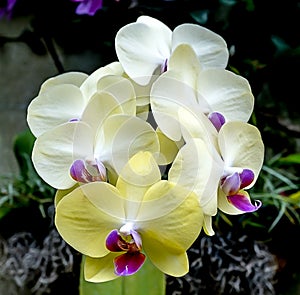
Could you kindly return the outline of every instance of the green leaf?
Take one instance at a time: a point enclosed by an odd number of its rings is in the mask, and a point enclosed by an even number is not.
[[[300,164],[300,153],[294,153],[296,154],[291,154],[285,157],[280,158],[279,161],[282,164]]]
[[[28,159],[31,159],[31,154],[33,147],[35,139],[34,135],[33,135],[29,129],[28,129],[21,133],[20,133],[15,137],[13,147],[14,153],[20,169],[20,172],[25,180],[28,176],[28,171],[33,169],[31,161],[28,161]]]
[[[83,257],[81,266],[80,283],[80,295],[105,295],[109,294],[120,295],[165,295],[165,275],[153,265],[149,259],[147,259],[142,267],[136,274],[129,276],[125,277],[121,277],[112,281],[107,282],[103,283],[93,283],[85,281],[83,275],[83,271],[84,257]]]

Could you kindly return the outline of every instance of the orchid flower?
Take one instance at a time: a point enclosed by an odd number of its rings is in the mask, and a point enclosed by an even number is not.
[[[8,0],[3,2],[7,4],[4,6],[1,6],[2,5],[3,5],[2,3],[0,4],[0,20],[3,17],[11,18],[13,10],[14,7],[17,1],[18,0]]]
[[[181,136],[180,125],[178,118],[178,108],[182,107],[194,110],[199,113],[203,113],[208,117],[217,117],[223,121],[242,121],[247,122],[252,114],[254,102],[254,97],[251,91],[248,81],[244,78],[225,69],[208,69],[203,67],[192,47],[183,43],[175,49],[169,61],[169,70],[161,75],[153,84],[150,95],[150,102],[153,115],[160,129],[169,137],[174,140],[179,140]]]
[[[95,15],[96,12],[102,8],[103,4],[103,0],[70,0],[73,2],[79,2],[79,6],[78,4],[76,11],[76,14],[81,15],[88,15],[92,16]]]
[[[82,120],[68,122],[57,126],[45,132],[36,139],[33,149],[32,158],[34,166],[41,178],[53,187],[59,189],[67,189],[75,185],[77,182],[82,183],[94,181],[106,181],[108,177],[110,182],[113,182],[119,172],[131,156],[140,150],[150,151],[157,155],[160,149],[157,134],[150,124],[137,117],[126,114],[114,96],[105,92],[100,92],[91,98],[82,115]]]
[[[115,186],[105,182],[94,182],[80,186],[64,197],[58,204],[56,210],[55,224],[62,237],[75,249],[86,256],[84,268],[85,280],[93,282],[103,282],[134,274],[140,269],[147,258],[161,271],[171,276],[182,276],[188,272],[188,259],[186,251],[199,235],[203,222],[202,212],[195,194],[171,182],[161,179],[160,171],[153,156],[148,152],[139,152],[132,157],[121,172]]]
[[[212,133],[209,133],[206,128],[210,123],[208,118],[204,116],[194,115],[190,112],[181,110],[180,120],[182,124],[187,129],[183,132],[186,143],[179,151],[169,172],[168,179],[193,191],[197,195],[204,214],[204,228],[206,232],[211,235],[214,233],[211,225],[211,217],[217,213],[217,208],[226,213],[231,214],[239,214],[256,211],[260,207],[261,203],[257,201],[253,206],[249,195],[245,190],[251,188],[255,183],[261,169],[264,157],[264,146],[261,138],[260,133],[256,127],[244,122],[226,122],[220,129],[218,133],[216,129],[210,129]]]
[[[41,87],[38,96],[33,99],[28,106],[27,121],[32,133],[37,137],[49,130],[61,124],[71,121],[80,120],[86,106],[91,98],[99,91],[105,91],[114,95],[128,114],[135,114],[135,93],[132,85],[129,80],[119,75],[123,72],[122,68],[118,62],[114,62],[98,69],[90,75],[79,72],[68,72],[49,79],[44,82]],[[128,102],[130,106],[128,109]]]
[[[115,40],[115,47],[118,58],[126,73],[134,80],[144,77],[144,79],[136,82],[146,85],[149,81],[154,73],[159,74],[165,71],[169,68],[169,59],[176,47],[180,44],[190,44],[195,51],[198,58],[205,68],[226,68],[229,55],[226,43],[222,37],[206,28],[195,24],[183,24],[176,27],[173,31],[161,21],[151,17],[143,15],[138,18],[136,22],[128,24],[121,28],[117,33]]]

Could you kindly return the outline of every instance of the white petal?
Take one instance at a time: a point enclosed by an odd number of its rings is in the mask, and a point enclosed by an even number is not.
[[[53,187],[59,189],[67,189],[73,186],[76,182],[70,177],[69,170],[71,165],[75,159],[84,159],[92,155],[92,147],[93,141],[91,137],[92,133],[88,126],[80,122],[74,122],[72,123],[66,123],[56,127],[40,136],[36,140],[33,148],[32,157],[33,163],[36,170],[43,180]]]
[[[150,17],[144,16],[139,18],[137,22],[126,25],[117,32],[115,43],[116,52],[119,60],[128,76],[134,80],[135,78],[146,77],[142,83],[145,85],[148,84],[155,69],[161,66],[170,55],[171,49],[171,41],[172,31],[165,25],[161,22]]]
[[[210,106],[213,111],[222,113],[225,117],[227,121],[248,121],[252,113],[254,104],[254,97],[251,91],[248,81],[244,78],[229,71],[221,69],[209,69],[201,72],[199,76],[198,87],[198,91]]]
[[[41,86],[39,94],[49,89],[54,86],[64,84],[71,84],[75,86],[80,87],[85,80],[86,80],[88,76],[86,73],[78,72],[67,72],[50,78],[45,81]]]
[[[159,150],[159,141],[155,131],[150,124],[141,119],[140,118],[126,115],[113,115],[108,118],[100,129],[96,140],[95,149],[95,153],[98,159],[102,161],[105,165],[115,171],[119,174],[124,166],[133,155],[140,151],[149,151],[158,156]]]
[[[251,185],[246,188],[249,188],[253,186],[257,178],[263,164],[264,158],[264,145],[259,131],[256,127],[244,122],[229,122],[224,124],[220,130],[218,139],[221,153],[223,158],[225,162],[226,167],[235,167],[246,168],[250,169],[254,172],[255,178]]]
[[[197,196],[204,213],[211,216],[216,214],[217,210],[217,192],[220,178],[223,172],[223,163],[220,156],[217,153],[214,147],[206,144],[203,140],[199,139],[188,140],[185,146],[182,147],[178,153],[170,169],[168,179],[175,183],[183,186],[187,189],[193,191]]]
[[[172,47],[173,51],[179,44],[185,43],[191,45],[195,51],[202,65],[207,68],[213,68],[217,67],[222,68],[226,68],[228,62],[229,54],[226,43],[223,38],[219,35],[208,29],[198,25],[192,24],[183,24],[175,27],[172,37]]]
[[[76,86],[68,84],[59,85],[53,86],[46,91],[44,91],[31,101],[28,107],[27,121],[32,132],[36,137],[53,128],[59,125],[67,122],[73,119],[80,119],[85,106],[85,102],[80,89]]]
[[[113,62],[109,64],[96,70],[90,75],[88,77],[85,82],[81,85],[81,89],[84,96],[87,101],[98,89],[97,84],[99,80],[107,75],[119,75],[119,76],[123,75],[124,71],[120,63],[118,62]]]

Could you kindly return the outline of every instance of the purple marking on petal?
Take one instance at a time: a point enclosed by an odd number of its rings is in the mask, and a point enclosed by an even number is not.
[[[146,256],[142,253],[138,252],[134,252],[132,253],[128,252],[123,254],[119,256],[114,259],[115,271],[116,275],[122,276],[126,276],[131,275],[137,272],[142,266],[146,258]]]
[[[238,209],[245,212],[253,212],[257,210],[261,207],[262,203],[261,201],[257,200],[256,199],[254,206],[251,202],[251,200],[244,195],[242,194],[237,194],[235,195],[227,196],[228,201],[234,206]]]
[[[163,73],[167,71],[168,61],[168,59],[165,59],[164,63],[161,65],[161,73]]]
[[[215,112],[213,112],[208,115],[209,120],[212,122],[212,123],[216,129],[218,131],[219,131],[223,124],[224,126],[225,122],[225,118],[221,113]]]
[[[249,169],[243,169],[242,173],[240,173],[240,177],[241,181],[240,189],[242,189],[246,187],[252,183],[254,179],[255,176],[253,171]]]
[[[225,177],[221,184],[221,188],[226,195],[232,195],[236,193],[240,190],[240,185],[241,183],[239,174],[236,172],[232,174]]]
[[[106,239],[106,248],[111,251],[113,252],[117,252],[127,250],[128,248],[127,243],[124,241],[122,239],[119,234],[117,229],[115,229],[110,232]]]
[[[76,118],[72,118],[68,121],[71,122],[77,122],[81,120],[77,118]]]

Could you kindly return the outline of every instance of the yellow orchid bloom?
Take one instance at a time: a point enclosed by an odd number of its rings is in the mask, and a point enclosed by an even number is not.
[[[150,152],[139,152],[131,158],[120,174],[115,186],[105,182],[95,182],[82,185],[63,197],[57,204],[55,222],[57,228],[62,237],[73,247],[86,256],[84,270],[85,279],[92,282],[102,282],[111,280],[121,276],[131,275],[138,271],[147,257],[153,264],[164,273],[174,276],[182,276],[188,272],[188,258],[186,252],[198,236],[201,230],[203,219],[203,215],[196,194],[174,183],[161,179],[160,171],[154,158]]]

